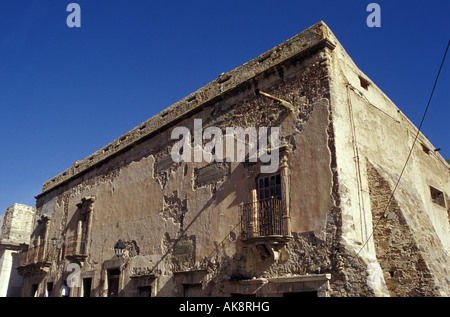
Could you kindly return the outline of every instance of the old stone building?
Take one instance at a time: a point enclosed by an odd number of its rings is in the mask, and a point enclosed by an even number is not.
[[[18,273],[16,269],[18,262],[19,252],[23,249],[24,245],[28,244],[33,228],[33,216],[36,209],[33,207],[17,203],[7,208],[3,218],[3,222],[0,228],[1,229],[0,242],[0,297],[14,297],[19,296],[23,278]]]
[[[56,296],[65,279],[71,284],[70,296],[434,296],[449,296],[449,165],[420,132],[416,142],[417,129],[375,84],[358,69],[326,24],[320,22],[285,42],[201,88],[45,183],[36,203],[35,225],[29,249],[21,253],[18,270],[24,277],[22,295]],[[229,128],[246,131],[247,139],[239,139]],[[399,177],[411,148],[411,157],[399,182]],[[175,131],[189,132],[183,139]],[[270,150],[264,151],[264,139]],[[257,143],[260,152],[252,151]]]

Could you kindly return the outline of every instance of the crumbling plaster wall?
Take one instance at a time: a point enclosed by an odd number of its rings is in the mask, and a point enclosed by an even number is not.
[[[248,127],[281,126],[281,140],[293,146],[289,158],[291,187],[290,191],[293,240],[287,244],[279,261],[258,259],[239,238],[238,205],[249,201],[248,181],[254,181],[242,163],[223,163],[219,169],[226,173],[219,179],[213,179],[209,184],[197,183],[196,175],[206,163],[187,164],[183,163],[176,164],[168,160],[169,150],[175,141],[170,141],[171,129],[162,130],[156,135],[122,152],[93,169],[39,197],[38,208],[53,214],[50,236],[62,238],[76,234],[76,206],[83,197],[95,197],[89,255],[82,270],[100,272],[104,262],[114,258],[113,245],[119,239],[136,242],[139,247],[139,254],[147,257],[154,266],[152,270],[158,274],[158,295],[172,295],[177,290],[173,272],[207,264],[209,271],[207,292],[214,295],[220,290],[211,286],[229,278],[251,278],[257,276],[271,277],[286,274],[308,274],[329,272],[339,265],[334,244],[339,225],[329,213],[334,212],[333,181],[329,143],[330,133],[329,112],[329,49],[327,48],[314,55],[289,62],[261,74],[216,102],[205,106],[200,111],[176,124],[193,130],[193,118],[203,118],[204,127],[213,125],[221,128],[237,126]],[[257,88],[291,102],[298,110],[293,114],[272,101],[253,94]],[[56,279],[61,277],[67,262],[53,265],[51,273]],[[97,273],[93,284],[98,286],[105,278],[104,273]],[[186,241],[186,248],[177,248],[182,241]],[[186,258],[184,252],[192,252],[193,258]],[[129,277],[124,277],[123,284],[130,283]],[[101,286],[96,295],[105,294]],[[189,241],[196,245],[189,249]],[[304,258],[305,248],[309,255]]]
[[[400,184],[387,209],[386,207],[392,194],[393,179],[386,170],[379,166],[375,166],[367,162],[373,221],[378,224],[374,229],[374,238],[377,257],[383,270],[383,275],[391,296],[446,296],[448,292],[448,280],[449,272],[447,266],[448,259],[443,251],[442,245],[434,230],[429,218],[423,211],[424,207],[416,192],[410,188],[405,188],[404,184]],[[398,206],[402,206],[403,210]]]
[[[418,130],[383,92],[358,69],[340,44],[333,52],[333,77],[331,99],[336,138],[337,167],[342,208],[342,236],[347,248],[356,252],[367,265],[368,283],[378,296],[408,296],[406,292],[396,293],[389,278],[390,274],[387,268],[380,259],[381,255],[399,249],[392,245],[380,244],[378,240],[391,240],[389,236],[372,234],[376,229],[375,225],[382,215],[375,212],[374,205],[375,201],[369,190],[375,188],[374,179],[367,174],[373,164],[379,172],[383,170],[384,179],[388,180],[392,190],[395,186],[409,153]],[[407,230],[412,244],[431,271],[437,289],[419,293],[448,295],[448,272],[445,268],[448,264],[449,231],[448,210],[431,202],[429,185],[432,185],[449,195],[450,189],[449,166],[438,152],[434,152],[434,146],[420,133],[418,139],[401,179],[398,191],[393,198],[393,204],[398,205],[402,218],[408,225],[401,230]],[[428,154],[424,153],[422,145],[430,149]],[[384,226],[381,221],[378,226]],[[405,252],[404,257],[409,257]]]

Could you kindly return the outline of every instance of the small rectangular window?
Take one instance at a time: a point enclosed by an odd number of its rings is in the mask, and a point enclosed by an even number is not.
[[[445,202],[445,197],[443,192],[431,186],[430,187],[430,191],[432,200],[434,203],[439,205],[445,208],[446,207]]]
[[[83,278],[83,297],[91,297],[91,290],[92,282],[92,278]]]
[[[370,84],[370,82],[364,78],[360,76],[359,77],[361,87],[367,90]]]
[[[151,286],[140,286],[142,287],[138,287],[138,291],[139,295],[137,296],[142,297],[151,297]]]
[[[47,282],[46,297],[50,297],[53,296],[53,286],[54,286],[53,282]]]
[[[279,199],[277,200],[282,200],[281,183],[281,179],[280,174],[271,175],[259,178],[257,183],[258,187],[258,201],[264,200],[268,200],[272,198]]]
[[[38,297],[38,290],[39,284],[32,284],[31,291],[31,296],[34,297]]]
[[[422,150],[427,154],[431,153],[430,152],[430,149],[426,146],[424,144],[420,144],[422,145]]]
[[[111,269],[109,270],[108,271],[108,297],[118,297],[119,288],[120,270],[121,269]]]

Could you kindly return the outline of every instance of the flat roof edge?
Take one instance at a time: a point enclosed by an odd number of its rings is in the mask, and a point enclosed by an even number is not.
[[[169,127],[172,122],[177,121],[196,110],[231,91],[260,74],[295,57],[308,55],[326,47],[333,50],[336,45],[335,40],[330,29],[324,22],[320,21],[312,26],[273,48],[244,64],[226,73],[222,74],[216,79],[160,112],[89,156],[80,161],[76,161],[72,166],[43,184],[42,193],[34,197],[37,199],[74,178],[81,175],[139,142],[160,131]]]

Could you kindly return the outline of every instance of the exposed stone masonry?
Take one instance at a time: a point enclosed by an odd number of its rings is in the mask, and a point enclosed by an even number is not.
[[[397,296],[401,297],[410,296],[437,296],[440,294],[436,290],[436,285],[423,257],[399,206],[395,198],[391,199],[392,191],[388,182],[379,174],[374,166],[369,162],[367,165],[368,171],[369,185],[372,208],[373,221],[376,225],[373,236],[374,235],[377,258],[383,270],[386,283],[391,296]]]

